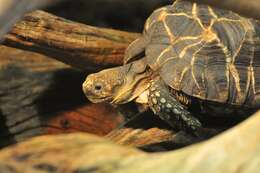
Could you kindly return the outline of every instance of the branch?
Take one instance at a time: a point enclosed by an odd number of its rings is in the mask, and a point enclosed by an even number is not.
[[[163,151],[167,151],[186,146],[192,144],[196,143],[202,140],[202,138],[197,138],[183,132],[179,132],[177,133],[171,130],[164,129],[156,127],[150,128],[151,129],[131,128],[125,128],[127,127],[119,129],[114,130],[107,135],[105,137],[117,144],[123,145],[126,146],[137,147],[146,151],[154,152]]]
[[[40,7],[55,3],[55,2],[59,0],[36,0],[38,1],[32,0],[0,0],[0,5],[1,3],[0,10],[0,41],[2,41],[2,37],[9,31],[15,22],[17,22],[24,14],[24,13]]]
[[[107,172],[111,173],[122,172],[154,173],[161,172],[167,173],[174,172],[182,173],[189,172],[208,173],[227,172],[231,173],[242,172],[259,172],[260,166],[258,163],[260,156],[259,154],[260,148],[259,142],[260,138],[260,133],[259,129],[260,123],[260,111],[249,119],[232,129],[210,140],[175,151],[162,153],[145,153],[139,150],[129,147],[124,147],[92,135],[86,134],[75,134],[55,136],[50,136],[38,137],[33,139],[5,149],[0,152],[0,172],[12,172],[27,173],[27,172],[34,173],[43,171],[60,173],[63,172],[97,172],[95,173]]]
[[[116,30],[99,28],[81,24],[64,19],[47,13],[42,11],[36,11],[26,15],[22,21],[16,24],[9,34],[6,35],[4,43],[5,45],[41,53],[48,56],[83,70],[95,70],[122,64],[123,60],[124,52],[129,43],[136,39],[140,35],[135,33],[130,33]]]
[[[128,120],[123,126],[122,124],[117,128],[110,132],[105,137],[114,142],[122,145],[138,147],[143,149],[147,151],[166,151],[186,146],[209,138],[217,134],[222,131],[224,127],[218,126],[204,128],[198,133],[196,137],[193,135],[186,133],[182,131],[176,132],[163,121],[158,117],[152,115],[153,113],[148,111],[148,112],[143,113],[134,119]],[[124,107],[126,113],[126,107]]]

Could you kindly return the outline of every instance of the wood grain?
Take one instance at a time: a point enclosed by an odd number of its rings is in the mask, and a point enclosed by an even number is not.
[[[25,15],[22,21],[18,22],[11,31],[5,38],[4,44],[8,46],[19,48],[36,52],[46,55],[83,70],[95,70],[122,64],[123,60],[124,52],[129,43],[136,39],[140,35],[136,33],[131,33],[109,29],[100,28],[77,23],[52,15],[42,11],[36,11]]]
[[[7,33],[13,26],[17,21],[19,21],[24,14],[25,13],[32,10],[45,6],[56,3],[59,0],[40,0],[36,1],[28,0],[0,0],[0,5],[1,3],[0,10],[0,41],[2,41],[3,35]]]
[[[0,147],[12,144],[29,138],[35,136],[46,134],[52,134],[78,132],[87,132],[99,135],[105,135],[118,126],[123,120],[122,115],[114,108],[107,104],[95,104],[88,102],[81,90],[81,84],[84,79],[86,74],[78,71],[60,62],[36,53],[22,51],[17,49],[0,46],[0,97]]]
[[[179,173],[186,173],[190,172],[195,173],[217,173],[221,172],[236,173],[252,173],[260,171],[259,157],[260,147],[258,143],[260,139],[260,133],[259,129],[260,123],[260,111],[246,121],[222,134],[207,141],[181,149],[172,152],[156,153],[149,154],[128,146],[122,146],[101,138],[88,134],[75,134],[55,136],[48,136],[38,137],[0,151],[0,171],[8,173],[12,173],[16,172],[23,173],[37,173],[41,171],[60,173],[78,173],[87,172],[106,173],[135,172],[144,173],[148,172],[153,173],[170,173],[174,172]]]

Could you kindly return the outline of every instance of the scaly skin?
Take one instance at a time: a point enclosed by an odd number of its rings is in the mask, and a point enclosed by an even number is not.
[[[168,124],[174,128],[175,128],[194,133],[196,133],[202,126],[199,120],[193,116],[192,115],[169,91],[169,87],[167,87],[160,79],[156,79],[158,80],[152,82],[151,86],[149,89],[149,105],[152,110],[156,114],[163,120],[168,123]]]

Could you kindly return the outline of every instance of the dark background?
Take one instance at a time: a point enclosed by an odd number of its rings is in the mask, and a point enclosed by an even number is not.
[[[141,32],[146,18],[151,14],[153,10],[162,6],[167,5],[172,3],[172,0],[66,0],[45,10],[47,11],[61,17],[90,25],[119,29],[129,31]]]

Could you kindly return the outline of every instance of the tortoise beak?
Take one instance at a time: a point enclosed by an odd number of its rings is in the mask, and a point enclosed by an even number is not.
[[[83,91],[86,96],[89,95],[91,90],[90,89],[92,86],[93,84],[94,83],[89,80],[85,80],[83,84],[82,85],[82,89]]]
[[[92,102],[96,102],[95,103],[97,102],[96,99],[95,99],[91,96],[93,96],[92,88],[93,86],[93,82],[90,80],[85,80],[83,84],[82,83],[82,88],[83,92],[88,99]]]

